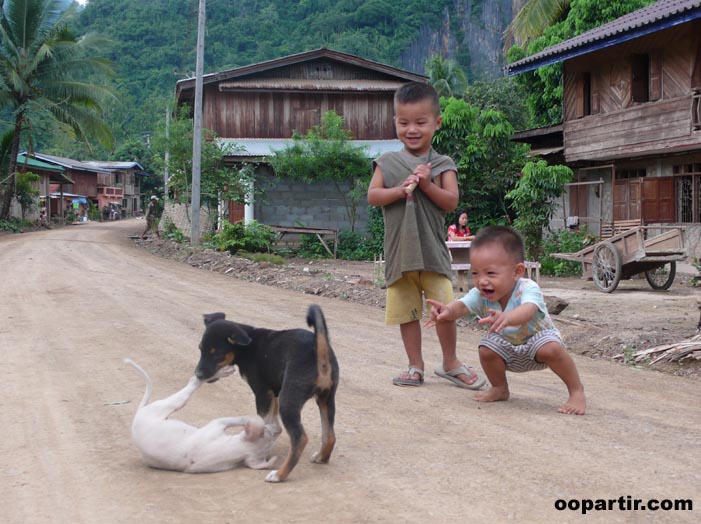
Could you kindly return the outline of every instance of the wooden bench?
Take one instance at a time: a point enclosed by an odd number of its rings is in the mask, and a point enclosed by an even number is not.
[[[600,239],[604,240],[610,238],[615,235],[628,230],[642,225],[642,219],[632,219],[630,220],[619,220],[602,224],[600,234]]]
[[[447,241],[445,245],[449,248],[451,255],[451,269],[457,272],[457,283],[460,291],[465,291],[469,290],[470,284],[470,277],[466,278],[466,274],[471,270],[471,265],[469,262],[469,252],[471,245],[470,241],[457,242]],[[541,263],[536,261],[524,261],[527,277],[539,284]]]
[[[536,261],[524,261],[524,265],[526,266],[527,277],[532,280],[539,284],[540,273],[541,263]]]
[[[279,233],[281,241],[286,234],[295,234],[299,235],[306,234],[312,234],[316,236],[326,250],[334,259],[336,258],[338,241],[338,229],[322,228],[315,228],[292,226],[269,226],[275,231]],[[324,238],[322,238],[326,235],[333,237],[333,252],[330,248]]]

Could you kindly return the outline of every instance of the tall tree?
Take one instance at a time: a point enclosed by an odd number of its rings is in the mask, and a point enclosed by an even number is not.
[[[525,46],[534,39],[542,35],[547,28],[564,18],[568,12],[571,2],[570,0],[527,0],[504,32],[505,47],[505,51],[515,43],[520,46]]]
[[[48,117],[77,139],[89,143],[93,138],[108,146],[113,140],[111,131],[101,118],[102,109],[112,94],[107,86],[88,82],[89,75],[111,73],[109,62],[95,55],[107,42],[96,34],[87,34],[79,39],[68,27],[68,22],[75,14],[77,5],[71,0],[6,0],[0,3],[0,108],[10,108],[13,118],[13,137],[10,150],[7,175],[0,176],[5,188],[0,208],[0,218],[8,218],[15,191],[16,161],[22,139],[31,143],[32,120]]]
[[[444,59],[439,55],[434,55],[426,62],[426,72],[429,77],[429,83],[436,89],[440,96],[449,97],[461,97],[467,85],[467,76],[460,66],[454,60]]]

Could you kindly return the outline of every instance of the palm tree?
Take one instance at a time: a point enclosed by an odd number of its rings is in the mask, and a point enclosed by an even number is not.
[[[426,71],[429,77],[429,82],[441,96],[449,97],[454,96],[462,96],[467,84],[467,77],[465,73],[455,61],[443,58],[438,55],[434,55],[426,62]]]
[[[515,43],[523,47],[531,41],[541,35],[549,27],[566,16],[571,4],[571,0],[527,0],[504,32],[505,47],[505,51]]]
[[[16,162],[23,133],[29,133],[31,140],[31,122],[47,117],[88,144],[90,137],[109,147],[113,141],[112,133],[101,117],[103,105],[112,95],[110,88],[83,80],[93,73],[112,73],[108,60],[92,56],[106,41],[93,33],[79,38],[68,29],[67,22],[76,12],[75,4],[70,0],[0,0],[0,109],[11,109],[13,118],[13,136],[9,156],[7,177],[0,175],[0,186],[4,182],[7,188],[0,204],[0,219],[8,218],[14,193]]]

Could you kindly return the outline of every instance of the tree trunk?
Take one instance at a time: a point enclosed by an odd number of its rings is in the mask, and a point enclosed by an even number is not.
[[[10,149],[10,154],[8,172],[8,177],[6,181],[6,190],[3,196],[2,203],[0,210],[0,219],[9,219],[12,201],[15,195],[15,176],[17,165],[17,156],[19,152],[20,139],[22,127],[23,113],[19,113],[16,117],[14,133]]]

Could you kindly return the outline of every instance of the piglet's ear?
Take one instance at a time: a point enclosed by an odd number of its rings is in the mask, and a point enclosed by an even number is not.
[[[230,334],[227,338],[228,342],[233,345],[237,345],[246,346],[251,343],[251,339],[243,332],[239,331],[235,331]]]
[[[217,320],[222,320],[226,318],[224,313],[220,312],[217,312],[209,314],[204,314],[203,316],[205,325],[208,325],[213,322]]]

